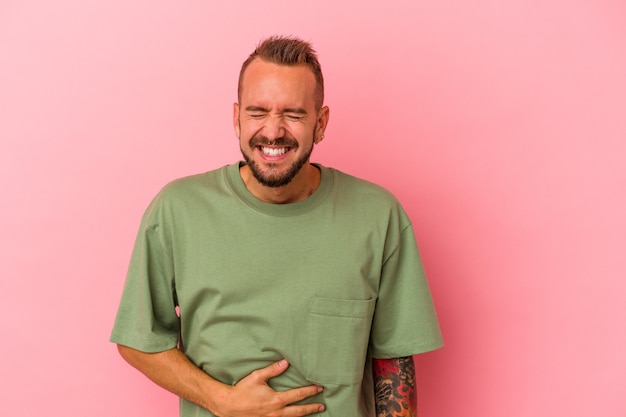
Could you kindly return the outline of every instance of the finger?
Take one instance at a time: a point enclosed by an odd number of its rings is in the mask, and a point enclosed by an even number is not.
[[[281,374],[289,367],[288,361],[284,359],[280,360],[280,361],[273,363],[267,367],[256,370],[252,374],[264,381],[268,381],[268,380]]]
[[[305,405],[291,406],[285,408],[285,412],[284,417],[297,417],[309,415],[319,413],[325,411],[325,406],[322,404],[309,404]]]
[[[286,405],[292,404],[323,392],[323,387],[312,385],[314,386],[309,386],[297,388],[282,392],[278,393],[282,402]]]

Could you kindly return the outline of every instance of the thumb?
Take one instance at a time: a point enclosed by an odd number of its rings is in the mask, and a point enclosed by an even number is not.
[[[283,359],[270,365],[264,368],[259,369],[255,371],[257,377],[258,377],[264,381],[268,381],[268,380],[281,374],[289,367],[289,362],[285,359]]]

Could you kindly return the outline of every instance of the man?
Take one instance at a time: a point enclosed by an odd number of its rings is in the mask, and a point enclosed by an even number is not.
[[[117,343],[122,357],[156,383],[181,397],[181,416],[300,416],[318,413],[328,416],[355,417],[416,415],[416,398],[412,355],[440,347],[441,337],[409,220],[397,201],[382,188],[310,161],[311,151],[323,138],[329,119],[329,108],[323,105],[323,79],[318,59],[308,43],[292,38],[273,37],[263,41],[241,67],[238,102],[234,104],[234,127],[245,161],[173,182],[164,188],[149,206],[143,218],[111,340]]]

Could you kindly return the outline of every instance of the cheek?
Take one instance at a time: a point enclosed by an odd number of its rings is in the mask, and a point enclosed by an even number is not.
[[[250,121],[244,121],[239,123],[240,136],[245,137],[250,137],[256,134],[261,130],[263,126],[261,123]]]
[[[243,141],[250,138],[250,131],[249,127],[245,124],[239,124],[238,127],[238,135],[237,135],[240,140]]]
[[[299,139],[304,140],[308,139],[311,135],[312,130],[310,125],[299,124],[293,123],[295,124],[288,125],[285,130],[292,136]]]

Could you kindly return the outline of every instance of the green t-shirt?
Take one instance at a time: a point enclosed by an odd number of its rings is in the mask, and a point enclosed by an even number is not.
[[[309,198],[297,203],[280,205],[261,202],[248,191],[239,175],[239,163],[210,172],[177,180],[165,187],[151,203],[142,219],[111,341],[147,352],[159,352],[179,346],[195,365],[223,383],[234,384],[254,370],[286,357],[291,365],[285,373],[269,381],[277,391],[316,383],[325,386],[324,392],[306,401],[325,403],[326,409],[322,416],[358,417],[375,416],[370,358],[390,358],[407,356],[439,348],[443,342],[409,219],[395,198],[384,189],[336,170],[316,165],[321,171],[321,185]],[[181,416],[213,416],[210,412],[181,399]]]

